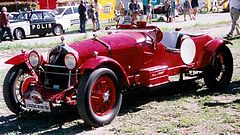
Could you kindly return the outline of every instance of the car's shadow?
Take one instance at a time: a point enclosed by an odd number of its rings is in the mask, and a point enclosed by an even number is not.
[[[15,115],[4,116],[0,116],[0,134],[16,133],[25,134],[37,133],[56,134],[54,133],[63,134],[74,134],[93,129],[83,124],[85,123],[80,119],[76,108],[68,108],[62,107],[61,109],[57,109],[50,113],[25,114],[19,117]],[[127,113],[133,113],[141,110],[139,106],[146,104],[153,101],[157,102],[166,101],[170,101],[177,100],[184,97],[196,96],[200,96],[202,97],[216,94],[212,92],[198,83],[193,80],[189,81],[177,82],[153,88],[138,88],[124,94],[123,103],[119,115],[124,115]],[[236,93],[240,93],[240,82],[232,82],[228,88],[229,91],[233,91]]]

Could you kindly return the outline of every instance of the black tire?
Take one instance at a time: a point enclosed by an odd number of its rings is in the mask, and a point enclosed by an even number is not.
[[[54,26],[53,30],[53,34],[56,36],[62,35],[64,33],[63,29],[61,25],[57,25],[55,26]]]
[[[90,126],[97,127],[105,125],[110,123],[117,115],[120,109],[122,101],[122,96],[118,82],[118,80],[115,74],[112,70],[105,68],[100,68],[91,73],[83,75],[78,88],[77,95],[77,108],[81,118],[83,119],[86,124]],[[99,83],[99,81],[106,79],[107,77],[109,80],[102,81],[105,83]],[[102,92],[103,90],[103,85],[106,92],[104,93]],[[110,103],[110,107],[106,106]],[[90,95],[95,94],[94,97]],[[99,84],[101,84],[101,87],[99,87]],[[115,85],[111,85],[111,83],[113,84]],[[106,91],[107,89],[108,87],[108,91]],[[96,102],[98,103],[100,104],[96,104]]]
[[[230,83],[232,77],[233,71],[233,58],[231,52],[228,47],[224,45],[224,46],[219,47],[216,52],[212,58],[211,62],[206,68],[204,72],[204,79],[206,86],[212,90],[217,91],[221,91],[226,90],[227,87]]]
[[[20,40],[24,38],[24,34],[23,30],[22,30],[18,28],[14,30],[14,34],[13,34],[15,39],[18,40]]]
[[[42,33],[37,35],[39,35],[39,37],[44,37],[48,34],[46,33]]]
[[[218,13],[218,7],[217,6],[213,6],[212,9],[213,14],[214,13]]]
[[[25,77],[27,77],[27,71],[22,68],[22,66],[13,66],[8,72],[5,78],[3,85],[3,92],[4,100],[8,108],[14,113],[18,115],[19,114],[28,110],[25,107],[24,101],[22,101],[22,97],[23,95],[20,88],[21,88],[21,85]]]
[[[204,7],[201,8],[200,11],[202,14],[206,14],[208,12],[208,8],[204,6]]]

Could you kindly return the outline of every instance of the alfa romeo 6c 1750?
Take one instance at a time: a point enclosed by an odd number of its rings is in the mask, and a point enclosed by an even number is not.
[[[230,83],[233,71],[233,60],[232,55],[229,49],[226,45],[231,43],[220,38],[214,38],[205,33],[198,33],[192,34],[179,31],[167,32],[163,32],[155,26],[147,26],[140,22],[135,25],[118,25],[116,31],[102,37],[94,37],[90,39],[72,43],[68,45],[62,43],[50,50],[46,59],[38,52],[34,50],[29,52],[23,52],[9,59],[4,63],[14,65],[8,72],[5,78],[3,88],[4,99],[9,109],[16,114],[33,111],[42,112],[51,112],[56,105],[66,104],[76,107],[81,118],[88,125],[95,127],[102,126],[109,123],[118,115],[122,101],[122,93],[134,87],[152,87],[162,85],[170,82],[169,77],[179,75],[181,81],[183,75],[194,77],[202,77],[209,89],[216,90],[225,90]]]

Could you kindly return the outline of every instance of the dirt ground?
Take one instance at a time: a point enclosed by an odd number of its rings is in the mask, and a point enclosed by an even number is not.
[[[84,125],[84,122],[80,119],[76,108],[58,108],[51,113],[28,114],[18,117],[10,112],[5,105],[2,94],[2,86],[0,92],[0,134],[89,134],[93,135],[128,134],[180,134],[185,135],[189,134],[211,135],[240,134],[240,44],[239,39],[235,39],[232,43],[238,43],[230,47],[234,60],[234,72],[232,81],[228,88],[229,92],[225,93],[220,93],[212,92],[206,88],[202,80],[192,81],[194,80],[185,81],[180,85],[177,83],[172,83],[164,86],[148,89],[137,89],[126,94],[125,92],[122,106],[119,114],[111,124],[98,128],[90,128]],[[227,26],[220,26],[222,27],[212,28],[207,30],[212,36],[221,36],[227,32],[229,27]],[[17,52],[6,51],[0,54],[2,59],[13,55]],[[1,70],[1,78],[3,78],[7,70]]]

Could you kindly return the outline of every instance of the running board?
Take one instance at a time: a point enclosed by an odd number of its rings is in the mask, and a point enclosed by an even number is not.
[[[168,77],[168,66],[157,66],[153,67],[147,68],[140,70],[140,83],[147,87],[151,87],[162,84],[169,82]]]

